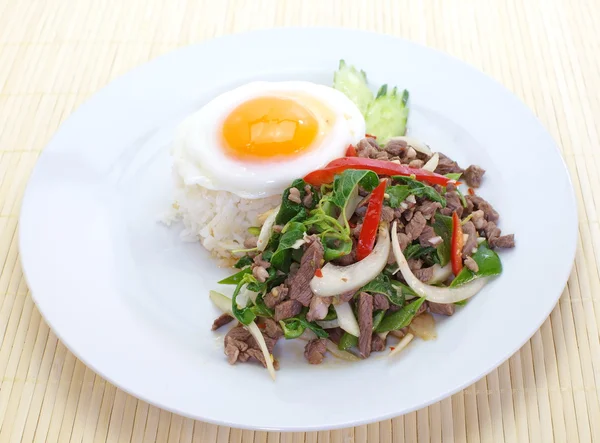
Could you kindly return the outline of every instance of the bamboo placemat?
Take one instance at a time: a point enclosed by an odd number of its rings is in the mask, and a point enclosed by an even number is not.
[[[573,442],[600,441],[600,380],[599,299],[600,229],[596,207],[600,202],[600,140],[594,119],[600,116],[600,36],[596,29],[600,18],[600,3],[581,0],[383,0],[379,1],[275,0],[101,0],[64,1],[58,0],[0,0],[0,343],[0,442],[53,442],[331,442],[475,442],[508,441]],[[84,100],[117,76],[158,55],[184,45],[243,30],[292,25],[344,26],[393,34],[443,50],[479,68],[508,87],[532,109],[559,143],[574,183],[579,206],[579,240],[575,266],[558,306],[534,337],[508,361],[479,382],[446,400],[405,416],[371,425],[331,432],[284,434],[244,431],[210,425],[168,413],[129,396],[97,376],[67,351],[41,318],[30,297],[21,271],[17,241],[19,207],[25,184],[39,154],[58,127]],[[552,193],[552,177],[540,188]],[[544,217],[551,217],[562,209],[553,207]],[[504,136],[508,144],[513,135],[508,127]]]

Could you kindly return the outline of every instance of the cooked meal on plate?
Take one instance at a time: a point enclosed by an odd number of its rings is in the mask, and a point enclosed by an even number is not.
[[[213,330],[232,323],[224,339],[224,351],[230,364],[255,360],[268,369],[273,378],[279,363],[272,352],[279,338],[307,340],[304,355],[310,364],[320,364],[327,355],[355,362],[388,349],[390,357],[398,353],[416,337],[428,340],[436,337],[434,314],[449,316],[503,270],[496,249],[514,247],[514,235],[501,235],[498,211],[474,191],[481,185],[486,170],[474,164],[464,169],[449,157],[406,135],[409,93],[383,84],[374,96],[364,73],[341,61],[332,87],[301,81],[247,83],[215,98],[180,124],[172,150],[176,188],[174,211],[184,224],[182,239],[199,242],[224,266],[234,266],[234,274],[218,282],[224,289],[210,292],[211,301],[224,313],[213,322]]]

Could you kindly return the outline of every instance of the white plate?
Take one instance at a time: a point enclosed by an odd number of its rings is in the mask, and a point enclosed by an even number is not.
[[[158,406],[194,418],[237,427],[286,430],[306,430],[350,426],[396,416],[433,403],[476,381],[508,358],[537,330],[557,302],[571,269],[576,241],[576,208],[570,180],[554,142],[530,111],[505,89],[481,73],[444,54],[388,36],[344,30],[320,29],[277,29],[222,38],[168,54],[138,68],[105,87],[68,119],[40,157],[27,189],[21,215],[20,241],[23,266],[35,300],[46,321],[75,355],[108,380],[136,396]],[[503,231],[516,233],[517,249],[501,253],[505,272],[452,317],[439,322],[437,341],[416,341],[398,358],[390,361],[378,356],[357,364],[334,362],[317,367],[305,364],[300,347],[288,342],[277,344],[282,366],[274,383],[258,365],[227,365],[219,336],[209,330],[216,313],[206,294],[227,271],[218,269],[199,245],[179,242],[177,230],[164,228],[156,219],[172,203],[168,147],[175,127],[183,118],[217,94],[251,80],[308,80],[329,84],[340,57],[366,70],[373,85],[391,82],[411,91],[410,132],[465,165],[476,162],[488,170],[481,193],[499,209]]]

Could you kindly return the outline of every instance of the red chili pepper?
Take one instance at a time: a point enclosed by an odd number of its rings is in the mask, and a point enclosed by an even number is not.
[[[391,176],[397,175],[406,176],[415,176],[416,180],[446,186],[450,179],[444,176],[421,169],[411,168],[407,166],[384,160],[354,157],[344,157],[333,160],[325,167],[312,172],[305,176],[304,180],[308,183],[315,186],[332,183],[334,179],[335,175],[339,174],[348,169],[370,170],[380,175]]]
[[[374,246],[380,219],[386,185],[386,181],[382,181],[372,192],[369,201],[363,224],[360,233],[357,245],[356,258],[360,261],[370,254]]]
[[[356,149],[353,145],[349,145],[346,151],[346,157],[357,157],[357,153]]]
[[[319,278],[323,277],[323,274],[320,268],[318,268],[317,270],[316,268],[314,275]]]
[[[393,347],[390,347],[391,352],[392,351],[395,350],[395,347],[391,346]]]
[[[461,271],[463,267],[462,252],[464,242],[461,221],[456,212],[454,212],[452,216],[453,226],[451,240],[451,263],[452,271],[455,276]]]
[[[372,138],[376,140],[377,138],[377,136],[373,135],[367,133],[366,135],[365,133],[365,138]]]
[[[471,195],[475,195],[475,191],[471,188],[468,188],[468,194]]]

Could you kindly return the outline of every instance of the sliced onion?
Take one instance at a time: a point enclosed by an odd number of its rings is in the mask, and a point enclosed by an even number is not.
[[[263,336],[260,330],[253,320],[249,325],[244,326],[252,335],[258,344],[264,356],[269,373],[274,381],[276,377],[271,354],[269,352]],[[224,312],[232,316],[233,316],[232,307],[232,299],[218,292],[210,290],[209,296],[215,305]]]
[[[410,333],[407,333],[394,348],[388,355],[388,357],[391,357],[399,353],[404,349],[405,349],[410,342],[411,342],[414,337],[414,335]]]
[[[337,315],[338,323],[340,328],[352,335],[359,337],[360,331],[358,323],[350,304],[346,302],[341,304],[333,305]]]
[[[262,352],[266,362],[267,368],[272,379],[275,380],[276,378],[275,370],[273,364],[272,357],[268,350],[267,345],[262,334],[260,330],[253,320],[249,325],[245,326],[245,327],[251,334],[254,338],[258,344]]]
[[[432,286],[421,282],[412,272],[400,248],[396,228],[397,222],[394,222],[392,229],[392,245],[393,251],[401,272],[406,282],[419,296],[423,297],[427,300],[437,303],[453,303],[467,299],[473,296],[483,288],[490,278],[479,278],[456,288]]]
[[[430,313],[426,312],[419,315],[412,320],[408,327],[410,332],[414,335],[424,340],[429,340],[437,338],[437,335],[435,327],[435,321],[433,317]]]
[[[392,137],[387,140],[389,141],[405,141],[409,147],[413,147],[417,151],[430,156],[432,155],[431,149],[425,144],[419,140],[412,137],[406,136],[395,136],[397,137]]]
[[[452,274],[451,265],[449,262],[446,266],[442,267],[438,264],[433,264],[433,274],[431,278],[426,283],[432,285],[446,281]]]
[[[439,155],[436,151],[433,155],[424,165],[421,169],[426,170],[432,172],[434,172],[437,167],[439,163]]]
[[[338,327],[339,327],[339,321],[338,319],[335,319],[331,320],[326,320],[316,321],[317,324],[324,329],[332,329]]]
[[[258,237],[257,243],[257,247],[258,251],[264,251],[269,241],[271,235],[272,229],[275,223],[275,220],[281,206],[277,206],[277,207],[273,209],[265,220]]]
[[[347,266],[338,266],[328,262],[321,270],[322,277],[313,277],[310,283],[310,287],[313,293],[318,296],[335,296],[350,291],[357,290],[378,276],[383,269],[385,268],[390,249],[390,242],[387,223],[382,223],[379,227],[379,232],[377,242],[371,253],[361,261]]]
[[[340,224],[344,224],[344,219],[343,215],[345,215],[346,220],[349,220],[351,218],[359,204],[363,199],[358,193],[358,186],[356,186],[349,197],[346,206],[344,210],[344,214],[342,214],[338,217],[338,221]]]
[[[211,300],[220,310],[233,316],[232,307],[232,299],[219,292],[211,290],[209,292],[209,296]]]

